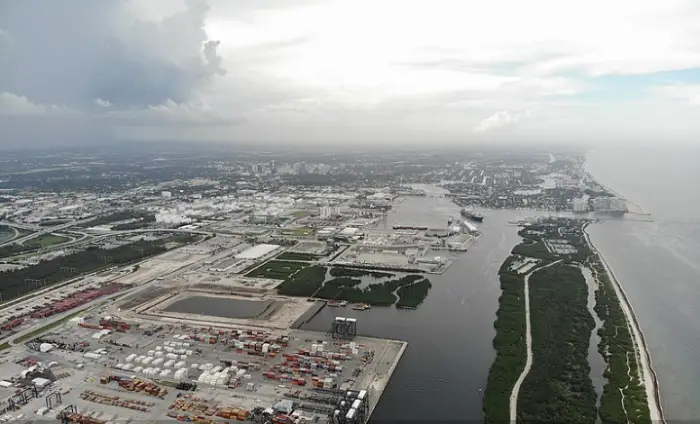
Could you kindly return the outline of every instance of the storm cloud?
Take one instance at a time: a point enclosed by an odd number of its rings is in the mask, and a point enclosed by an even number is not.
[[[2,0],[0,4],[0,27],[2,34],[0,45],[0,91],[24,97],[33,103],[59,105],[83,110],[95,108],[97,99],[118,108],[146,107],[171,101],[178,103],[186,101],[214,76],[224,74],[221,58],[217,53],[218,42],[207,38],[204,22],[208,7],[205,1],[189,0],[180,5],[176,2],[159,16],[144,18],[134,2],[126,0],[66,0],[58,1],[24,0],[20,1]]]

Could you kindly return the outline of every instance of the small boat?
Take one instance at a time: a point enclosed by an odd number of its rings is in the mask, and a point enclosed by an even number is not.
[[[343,307],[347,306],[348,302],[346,301],[331,300],[327,302],[327,306],[334,307]]]
[[[370,309],[370,305],[362,303],[358,303],[353,305],[352,309],[357,310],[365,310]]]

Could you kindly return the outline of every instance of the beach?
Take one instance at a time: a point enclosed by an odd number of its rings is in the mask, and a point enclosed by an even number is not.
[[[635,349],[635,353],[638,358],[641,365],[641,378],[644,385],[650,414],[651,422],[666,422],[661,404],[659,384],[658,379],[653,369],[651,357],[649,353],[647,345],[633,309],[622,286],[616,278],[612,270],[602,254],[597,250],[591,241],[586,227],[584,231],[586,235],[586,239],[592,251],[598,255],[611,281],[628,323],[634,340]]]
[[[618,299],[624,312],[634,338],[636,353],[642,367],[642,379],[645,388],[651,420],[656,421],[666,422],[664,415],[661,401],[659,381],[652,365],[652,361],[647,344],[632,306],[623,287],[620,283],[603,255],[592,242],[587,225],[584,229],[586,240],[592,251],[598,255],[611,281]],[[625,200],[631,213],[645,214],[643,208],[609,187],[602,184],[585,168],[585,161],[583,167],[587,177],[612,194]]]

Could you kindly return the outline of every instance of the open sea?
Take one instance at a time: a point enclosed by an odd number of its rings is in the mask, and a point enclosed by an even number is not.
[[[605,257],[628,296],[643,331],[660,384],[662,404],[667,421],[700,422],[700,217],[698,213],[700,209],[700,167],[696,164],[700,154],[699,148],[648,148],[644,149],[599,149],[587,154],[587,169],[603,184],[608,186],[652,214],[653,222],[634,221],[634,217],[607,221],[589,227],[592,241]]]

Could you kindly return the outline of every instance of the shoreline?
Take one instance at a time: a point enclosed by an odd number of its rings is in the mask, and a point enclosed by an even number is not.
[[[585,225],[584,232],[587,243],[593,252],[598,255],[603,266],[609,277],[626,318],[630,325],[635,342],[637,353],[640,359],[643,375],[643,379],[651,421],[659,421],[663,423],[667,422],[664,416],[663,408],[661,402],[660,387],[658,379],[652,365],[652,360],[643,334],[640,328],[636,315],[624,289],[615,276],[612,270],[602,254],[591,241],[590,235],[587,230],[588,225]]]
[[[642,206],[632,201],[628,198],[622,195],[618,192],[614,190],[610,187],[603,184],[597,179],[593,175],[586,167],[586,164],[588,161],[587,157],[584,157],[584,161],[581,165],[582,170],[587,178],[597,185],[619,198],[623,199],[627,204],[635,207],[639,211],[631,212],[632,213],[642,215],[651,215],[644,210]]]

